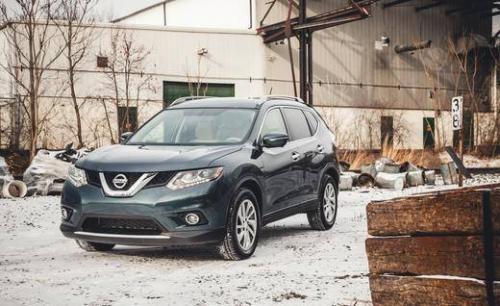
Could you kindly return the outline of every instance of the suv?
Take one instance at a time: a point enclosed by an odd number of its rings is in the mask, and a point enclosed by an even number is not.
[[[80,247],[88,251],[109,251],[115,244],[153,246],[212,246],[226,259],[236,260],[248,258],[255,252],[262,225],[299,213],[306,213],[311,227],[317,230],[329,230],[336,220],[339,171],[332,134],[318,113],[298,99],[287,97],[266,97],[248,99],[228,98],[184,99],[182,103],[175,103],[150,119],[136,133],[123,135],[122,144],[103,147],[80,159],[70,170],[62,195],[62,222],[60,229],[65,236],[76,240]]]

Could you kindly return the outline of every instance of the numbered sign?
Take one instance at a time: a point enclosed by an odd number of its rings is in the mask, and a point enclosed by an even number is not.
[[[464,97],[461,96],[452,98],[452,104],[451,108],[452,112],[452,127],[453,131],[462,129],[463,108],[463,98]]]

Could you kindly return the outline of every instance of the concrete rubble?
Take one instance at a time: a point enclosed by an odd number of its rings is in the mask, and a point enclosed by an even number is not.
[[[63,150],[54,151],[50,150],[39,150],[37,154],[29,166],[24,173],[23,180],[26,184],[28,188],[28,195],[56,195],[61,193],[65,181],[68,173],[69,167],[77,160],[90,152],[90,150],[86,149],[74,150],[71,145],[69,145]]]
[[[368,188],[378,187],[383,189],[400,190],[410,187],[415,187],[425,185],[436,185],[436,170],[428,170],[414,165],[409,162],[405,162],[400,165],[391,159],[383,157],[375,161],[374,163],[362,165],[359,172],[351,171],[348,163],[344,162],[341,163],[341,172],[339,186],[339,190],[351,190],[355,187]],[[452,163],[442,165],[440,171],[443,177],[443,181],[445,185],[457,184],[458,179],[456,166]]]

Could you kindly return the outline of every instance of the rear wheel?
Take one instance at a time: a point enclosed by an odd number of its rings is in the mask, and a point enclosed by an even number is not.
[[[226,260],[241,260],[251,257],[255,251],[258,241],[260,230],[260,216],[258,202],[254,193],[250,190],[245,188],[240,188],[230,206],[229,219],[227,223],[227,230],[226,235],[221,243],[217,248],[218,253]]]
[[[113,249],[115,245],[113,244],[107,244],[91,242],[83,240],[77,239],[76,242],[78,246],[84,250],[89,252],[104,251],[109,251]]]
[[[327,175],[323,181],[324,182],[322,186],[318,201],[318,207],[314,210],[307,213],[308,220],[311,227],[316,230],[328,230],[332,228],[336,220],[338,204],[337,203],[337,189],[335,181],[331,176]]]

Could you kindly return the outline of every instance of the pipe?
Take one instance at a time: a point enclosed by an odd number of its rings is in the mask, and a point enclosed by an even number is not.
[[[399,54],[406,52],[412,52],[418,50],[429,48],[431,47],[432,41],[430,40],[425,40],[427,41],[423,41],[411,44],[405,45],[396,45],[394,51]]]
[[[10,198],[22,198],[26,196],[27,192],[27,187],[25,183],[21,181],[13,180],[4,180],[0,191],[0,195],[1,197]]]

